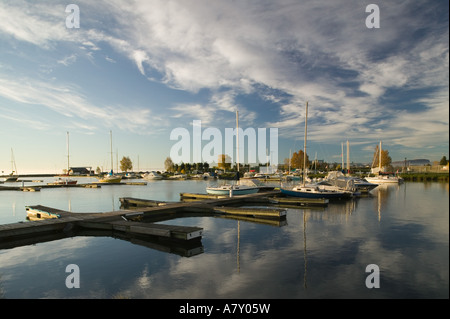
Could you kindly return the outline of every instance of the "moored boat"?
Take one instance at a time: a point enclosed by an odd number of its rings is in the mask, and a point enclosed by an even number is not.
[[[379,164],[379,166],[377,170],[373,167],[372,171],[374,174],[376,170],[378,174],[378,175],[374,177],[370,177],[370,176],[365,178],[368,182],[378,184],[390,183],[394,183],[398,184],[403,182],[402,178],[398,176],[394,176],[393,174],[383,173],[382,160],[382,143],[380,140],[379,146],[376,151],[375,156],[376,156],[378,152]]]
[[[143,179],[148,180],[159,180],[163,179],[163,176],[155,171],[151,171],[143,175]]]
[[[18,176],[17,175],[13,175],[13,173],[12,173],[6,177],[5,178],[4,182],[16,182],[18,178]]]
[[[116,175],[111,172],[107,175],[106,175],[99,179],[99,183],[120,183],[122,179],[122,176],[120,175]]]
[[[315,198],[336,199],[347,199],[352,197],[352,192],[336,189],[327,189],[323,187],[319,187],[318,185],[300,185],[289,189],[285,188],[281,188],[281,193],[288,196],[304,198]]]
[[[354,194],[361,193],[367,193],[378,186],[378,184],[368,182],[367,180],[361,178],[349,176],[345,176],[342,172],[338,171],[333,171],[328,173],[326,179],[317,184],[324,185],[333,185],[341,188],[348,191],[353,191]]]
[[[402,181],[404,180],[400,177],[391,175],[386,175],[380,174],[380,175],[373,177],[365,177],[365,178],[368,182],[377,184],[390,183],[396,183],[396,184],[404,182]]]
[[[77,180],[74,180],[67,178],[64,179],[60,178],[59,179],[53,182],[49,183],[46,184],[49,185],[75,185],[77,184]]]
[[[253,187],[245,185],[234,185],[228,184],[224,185],[215,187],[207,187],[205,191],[209,194],[218,195],[243,195],[256,193],[260,190],[259,189],[258,187]]]
[[[36,208],[28,207],[27,205],[26,209],[27,215],[27,219],[31,221],[41,220],[46,219],[56,219],[61,217],[59,214],[41,210]]]
[[[175,173],[174,175],[170,176],[169,175],[169,179],[170,179],[178,180],[187,179],[187,174]]]
[[[111,184],[120,183],[122,179],[122,176],[113,173],[113,165],[112,138],[112,131],[110,131],[110,138],[111,158],[111,172],[106,175],[99,178],[99,183],[109,183]]]

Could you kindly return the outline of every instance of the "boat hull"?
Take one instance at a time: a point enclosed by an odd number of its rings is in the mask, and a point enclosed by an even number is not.
[[[230,191],[231,189],[233,195],[244,195],[257,193],[259,190],[259,188],[207,188],[206,191],[208,194],[215,195],[230,195]]]
[[[57,181],[56,181],[49,183],[46,184],[50,185],[76,185],[77,183],[77,181],[75,180],[59,180]]]
[[[111,177],[109,176],[101,179],[99,179],[99,183],[120,183],[122,179],[122,177],[121,176],[117,177]]]
[[[376,178],[367,177],[365,178],[368,182],[376,184],[391,183],[397,183],[395,184],[401,183],[401,179],[394,177],[381,178],[375,177]]]
[[[330,192],[326,191],[320,192],[322,191],[316,192],[302,191],[285,189],[281,188],[281,193],[287,195],[287,196],[305,198],[311,198],[340,199],[349,198],[351,197],[351,193],[343,192]]]

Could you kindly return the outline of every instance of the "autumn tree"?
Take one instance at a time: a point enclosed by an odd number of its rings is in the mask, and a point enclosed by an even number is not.
[[[387,167],[391,165],[392,161],[391,157],[389,155],[389,151],[387,150],[383,150],[382,148],[381,153],[381,167]],[[372,164],[372,168],[379,167],[379,149],[378,144],[375,149],[374,156]]]
[[[125,157],[125,155],[120,162],[120,169],[125,172],[127,172],[129,170],[131,171],[133,167],[131,159],[129,157]]]
[[[298,152],[294,152],[291,158],[291,168],[299,169],[303,169],[304,165],[304,154],[303,150],[299,150]],[[306,166],[309,167],[309,159],[307,153],[306,156]]]
[[[167,157],[164,162],[164,167],[166,171],[171,172],[174,170],[174,164],[171,158],[172,157]]]
[[[228,155],[222,154],[221,153],[218,157],[218,167],[222,169],[226,170],[231,168],[231,159]]]

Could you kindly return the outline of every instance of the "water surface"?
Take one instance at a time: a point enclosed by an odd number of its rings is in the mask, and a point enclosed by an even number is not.
[[[372,191],[371,195],[341,202],[331,203],[325,208],[288,209],[286,221],[276,226],[214,217],[194,217],[165,221],[166,224],[197,226],[205,229],[199,247],[167,247],[154,242],[146,243],[90,234],[0,250],[0,296],[6,298],[282,298],[449,298],[449,196],[448,183],[406,183],[401,185],[382,186]],[[102,212],[120,209],[119,198],[126,196],[178,202],[180,192],[205,192],[206,181],[155,181],[143,186],[104,186],[98,189],[71,188],[45,189],[39,192],[0,191],[0,225],[26,220],[25,206],[39,204],[76,212]],[[77,264],[80,270],[80,288],[68,289],[64,283],[68,274],[65,270],[68,264]],[[367,288],[365,282],[368,275],[365,271],[368,264],[377,264],[380,270],[380,288]]]

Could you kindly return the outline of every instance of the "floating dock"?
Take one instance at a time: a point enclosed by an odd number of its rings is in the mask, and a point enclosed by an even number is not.
[[[246,195],[237,195],[232,197],[201,194],[181,193],[180,198],[196,199],[193,201],[168,202],[127,197],[120,198],[123,209],[116,211],[100,213],[75,213],[39,205],[33,206],[27,206],[27,212],[33,213],[35,218],[38,214],[58,217],[49,219],[0,225],[0,249],[15,247],[27,244],[75,236],[88,233],[94,236],[109,236],[139,242],[139,244],[164,250],[175,251],[184,256],[191,256],[202,252],[201,239],[203,235],[203,228],[197,227],[170,225],[159,223],[172,219],[187,217],[205,217],[228,218],[264,224],[278,227],[286,225],[286,208],[272,206],[323,206],[328,204],[328,200],[311,200],[283,197],[278,190]]]
[[[114,183],[110,183],[92,182],[94,183],[66,184],[55,184],[51,183],[29,186],[24,186],[23,182],[21,186],[0,186],[0,191],[14,190],[19,191],[40,191],[41,189],[56,188],[78,187],[85,188],[99,188],[103,186],[122,185],[133,185],[144,186],[148,184],[145,182],[128,182]]]
[[[258,196],[251,196],[245,197],[241,196],[233,197],[234,198],[238,198],[246,204],[257,204],[274,205],[290,207],[303,206],[327,206],[329,203],[329,199],[321,198],[310,198],[290,197],[284,196],[278,191],[270,191],[266,192],[254,194]],[[227,195],[197,194],[195,193],[180,193],[180,197],[182,201],[199,201],[209,199],[224,199],[231,198]]]

